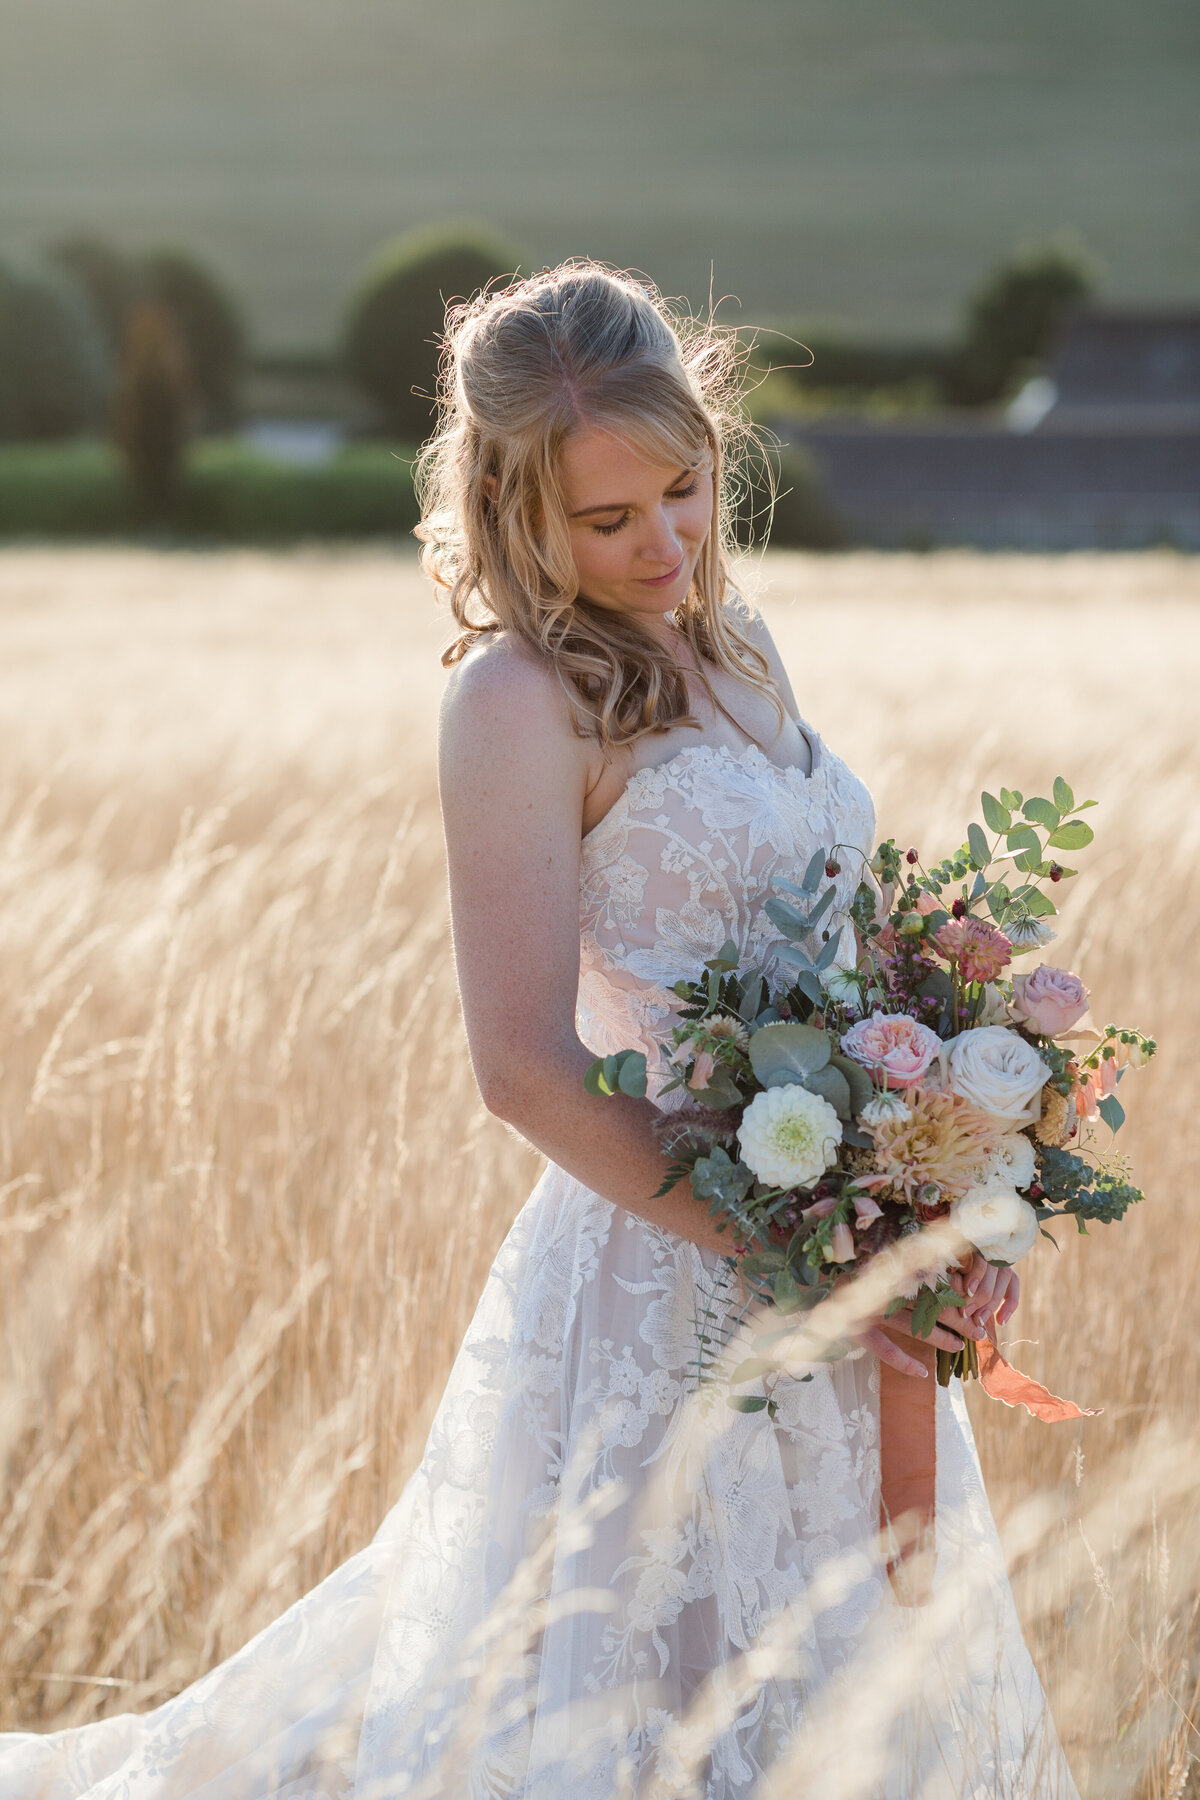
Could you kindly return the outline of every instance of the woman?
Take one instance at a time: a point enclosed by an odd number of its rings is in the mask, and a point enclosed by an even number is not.
[[[487,1106],[548,1156],[548,1166],[500,1250],[412,1480],[370,1544],[227,1662],[158,1710],[51,1735],[0,1739],[0,1792],[14,1799],[290,1796],[666,1797],[1075,1795],[1017,1622],[959,1391],[938,1390],[938,1564],[926,1605],[899,1605],[876,1554],[878,1363],[928,1379],[904,1315],[863,1329],[856,1353],[780,1381],[777,1416],[742,1415],[692,1395],[702,1316],[730,1286],[726,1243],[682,1182],[659,1195],[664,1166],[654,1124],[677,1101],[653,1066],[648,1099],[588,1095],[581,1078],[593,1055],[660,1036],[680,981],[731,938],[770,974],[779,941],[763,908],[771,884],[835,843],[871,853],[876,822],[869,791],[804,719],[764,622],[728,581],[729,449],[738,436],[730,347],[716,334],[672,322],[653,290],[595,264],[570,264],[478,299],[450,315],[442,427],[422,456],[424,562],[459,622],[440,725],[439,764],[455,951],[471,1058]],[[961,1331],[975,1337],[1016,1306],[1016,1278],[981,1264],[969,1270]],[[852,857],[844,857],[838,961],[853,962]]]

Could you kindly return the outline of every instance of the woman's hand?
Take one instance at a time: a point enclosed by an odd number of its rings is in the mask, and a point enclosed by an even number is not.
[[[944,1322],[937,1323],[928,1335],[918,1340],[913,1339],[911,1308],[905,1308],[893,1314],[886,1322],[889,1329],[917,1342],[954,1353],[962,1351],[964,1337],[982,1340],[986,1334],[984,1328],[973,1316],[963,1318],[956,1312],[943,1313],[943,1321],[953,1319],[960,1329],[954,1329]],[[922,1362],[894,1342],[880,1323],[874,1323],[854,1334],[854,1341],[902,1374],[924,1378],[927,1372]]]
[[[962,1312],[985,1327],[992,1321],[996,1327],[1002,1326],[1013,1315],[1019,1302],[1020,1280],[1013,1267],[991,1265],[976,1251],[968,1268],[952,1276],[952,1285],[967,1297],[967,1303]]]

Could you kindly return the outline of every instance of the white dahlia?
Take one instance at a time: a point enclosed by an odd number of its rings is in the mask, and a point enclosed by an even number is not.
[[[877,1092],[865,1103],[859,1116],[862,1122],[870,1126],[882,1123],[886,1120],[907,1120],[911,1115],[911,1110],[898,1093],[890,1090],[883,1090]]]
[[[740,1155],[759,1180],[772,1187],[811,1186],[835,1160],[842,1137],[842,1125],[833,1107],[822,1097],[795,1083],[770,1088],[756,1095],[745,1109],[738,1134]]]

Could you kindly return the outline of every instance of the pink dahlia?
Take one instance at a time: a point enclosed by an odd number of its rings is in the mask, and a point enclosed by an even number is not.
[[[982,1114],[953,1093],[920,1088],[904,1095],[910,1110],[907,1118],[885,1119],[873,1127],[876,1170],[912,1202],[926,1183],[937,1184],[942,1203],[958,1197],[976,1182],[978,1167],[991,1153],[1001,1136],[1001,1123]]]
[[[936,1033],[905,1013],[885,1014],[877,1009],[869,1019],[857,1021],[842,1035],[841,1046],[844,1053],[865,1066],[883,1074],[887,1088],[901,1088],[919,1082],[938,1052],[940,1041]]]
[[[1011,960],[1011,945],[1009,939],[996,927],[978,918],[970,916],[963,919],[951,919],[941,926],[933,940],[935,948],[948,960],[957,961],[960,974],[965,981],[984,983],[994,980]]]

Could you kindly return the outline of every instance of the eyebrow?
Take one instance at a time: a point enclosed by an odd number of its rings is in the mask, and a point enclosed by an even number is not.
[[[633,503],[621,502],[596,505],[568,514],[569,518],[579,518],[589,516],[596,513],[613,512],[633,510]],[[684,468],[673,479],[669,485],[667,491],[676,486],[693,471],[689,468]]]

